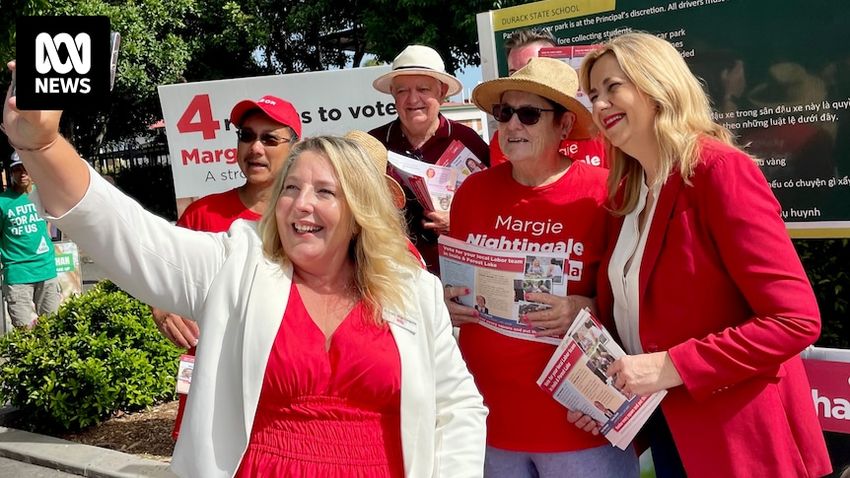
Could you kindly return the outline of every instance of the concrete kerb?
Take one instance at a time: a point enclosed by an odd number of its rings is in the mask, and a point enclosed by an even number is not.
[[[176,476],[168,468],[166,463],[145,459],[132,455],[97,447],[77,443],[52,437],[4,427],[0,427],[0,456],[66,472],[94,478],[127,478],[131,477],[172,478]]]
[[[121,478],[136,477],[159,478],[173,478],[177,477],[168,468],[168,464],[119,452],[1,426],[11,413],[20,413],[13,407],[0,405],[0,456],[77,475],[96,478]],[[94,265],[91,260],[84,257],[83,275],[88,287],[106,276]]]

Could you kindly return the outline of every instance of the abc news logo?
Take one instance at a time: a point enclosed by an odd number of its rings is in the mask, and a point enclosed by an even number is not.
[[[108,16],[93,17],[23,17],[19,19],[17,30],[17,68],[16,93],[18,107],[22,109],[68,109],[97,107],[108,100],[111,80],[111,69],[110,26]]]
[[[47,75],[53,72],[62,75],[67,74],[73,70],[78,75],[87,75],[91,69],[91,36],[86,33],[78,33],[73,39],[69,33],[62,33],[52,36],[47,33],[41,33],[36,36],[35,43],[35,67],[37,72],[42,75]],[[35,93],[77,93],[86,94],[91,91],[90,78],[80,77],[67,78],[63,77],[36,77]],[[60,56],[60,47],[64,47],[67,52],[67,58],[64,62]]]

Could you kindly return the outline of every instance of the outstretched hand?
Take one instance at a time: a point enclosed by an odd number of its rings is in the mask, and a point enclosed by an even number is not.
[[[17,108],[17,97],[12,96],[11,85],[6,94],[3,109],[3,115],[2,130],[7,136],[11,144],[18,150],[36,150],[48,145],[55,141],[59,134],[59,123],[62,111],[22,111]],[[16,71],[16,61],[11,61],[7,65],[14,78]]]

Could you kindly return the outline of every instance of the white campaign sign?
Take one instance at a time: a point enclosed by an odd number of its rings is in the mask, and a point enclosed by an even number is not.
[[[160,86],[159,91],[169,148],[176,198],[199,197],[237,187],[245,181],[236,163],[236,141],[235,128],[229,121],[229,113],[234,105],[244,99],[258,99],[266,95],[273,95],[290,101],[301,115],[304,137],[325,134],[343,134],[353,129],[369,130],[397,118],[392,97],[374,90],[371,85],[374,79],[390,70],[389,66],[373,67],[181,84]]]

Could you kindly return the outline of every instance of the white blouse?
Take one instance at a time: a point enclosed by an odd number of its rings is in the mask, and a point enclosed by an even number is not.
[[[639,333],[639,280],[640,268],[651,223],[655,212],[660,184],[652,188],[654,198],[655,198],[646,216],[643,231],[639,227],[641,213],[645,207],[650,189],[646,184],[645,175],[640,188],[638,203],[635,209],[624,217],[624,221],[608,267],[609,281],[612,287],[614,302],[614,318],[616,327],[626,352],[632,355],[643,353]]]

